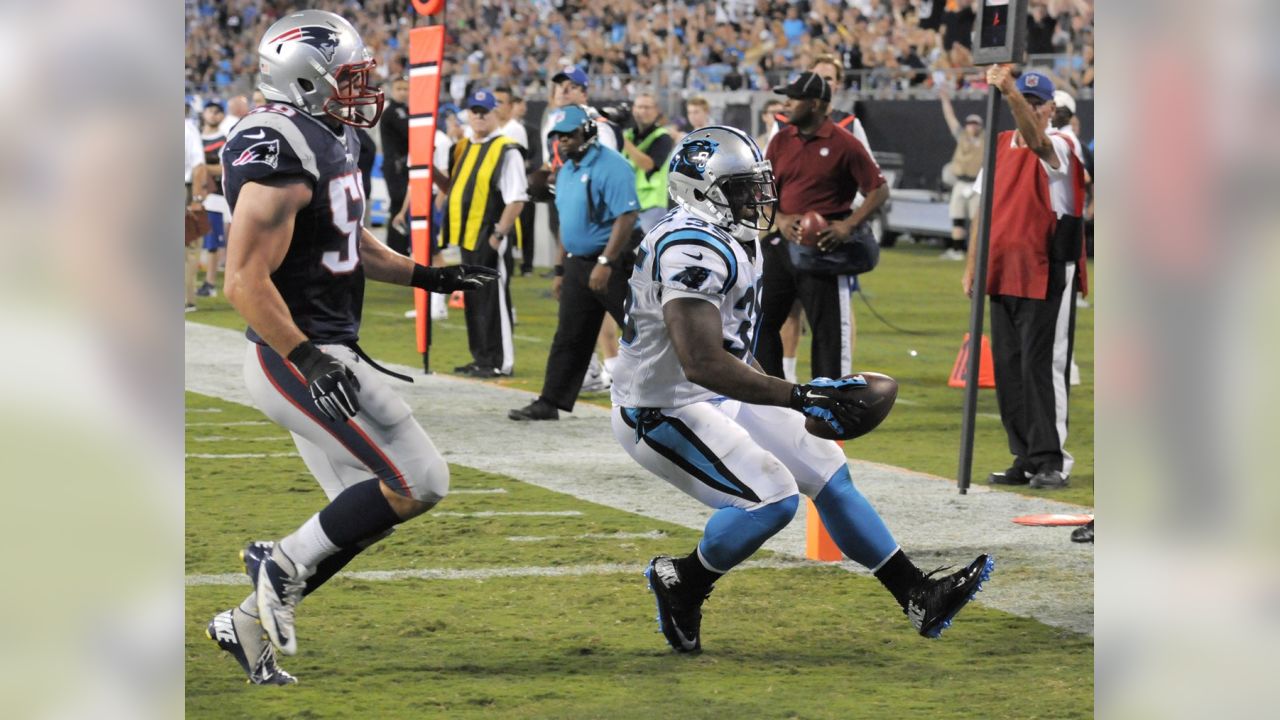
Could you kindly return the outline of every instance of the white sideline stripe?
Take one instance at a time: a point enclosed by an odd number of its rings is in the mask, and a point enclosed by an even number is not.
[[[478,489],[453,489],[449,490],[449,495],[469,494],[473,495],[492,494],[506,494],[508,491],[502,488],[489,488],[485,489],[482,488]]]
[[[274,425],[269,421],[258,421],[240,421],[218,422],[190,422],[186,423],[186,427],[225,427],[248,426],[259,426]]]
[[[665,532],[657,530],[643,532],[589,533],[573,536],[562,536],[558,535],[544,536],[513,536],[505,538],[511,542],[538,542],[550,540],[562,539],[567,537],[573,539],[603,539],[612,540],[635,539],[660,539],[668,536]]]
[[[494,517],[527,516],[573,517],[583,515],[582,511],[497,511],[461,512],[432,512],[430,517],[464,517],[485,518]]]
[[[185,412],[192,413],[219,413],[224,411],[220,408],[188,408]]]
[[[482,580],[498,578],[537,577],[572,577],[579,576],[642,573],[647,564],[591,564],[585,565],[538,567],[534,566],[463,569],[433,568],[380,571],[360,571],[339,573],[337,577],[359,581],[394,581],[410,579],[437,580]],[[793,569],[811,567],[830,566],[834,563],[822,563],[796,559],[749,560],[737,566],[734,570],[769,569]],[[210,586],[249,585],[249,579],[242,573],[186,575],[185,586]]]
[[[212,459],[232,459],[265,458],[299,457],[299,454],[295,452],[277,452],[275,453],[186,453],[185,458]]]
[[[191,439],[195,442],[213,442],[236,441],[253,442],[276,441],[283,441],[292,440],[291,436],[273,436],[251,437],[243,437],[221,436],[213,435],[215,436],[198,436]]]

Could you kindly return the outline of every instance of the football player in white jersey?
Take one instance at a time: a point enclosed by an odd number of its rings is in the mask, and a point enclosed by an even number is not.
[[[844,452],[836,443],[807,433],[805,415],[821,419],[839,431],[844,423],[858,423],[857,378],[817,379],[801,386],[764,374],[752,355],[761,270],[756,238],[771,225],[776,197],[770,165],[751,137],[733,128],[712,125],[687,135],[670,160],[669,193],[679,206],[649,231],[637,251],[617,371],[614,376],[612,425],[617,441],[639,464],[714,509],[699,544],[685,557],[656,556],[644,572],[657,601],[659,625],[669,644],[680,653],[700,650],[701,605],[719,577],[746,559],[794,518],[800,491],[813,499],[827,528],[845,555],[870,568],[894,596],[921,635],[936,638],[988,577],[995,562],[984,554],[958,573],[936,578],[924,574],[906,557],[875,510],[852,484]]]

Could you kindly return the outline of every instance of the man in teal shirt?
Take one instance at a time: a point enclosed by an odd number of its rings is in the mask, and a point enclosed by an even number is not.
[[[554,111],[548,142],[558,142],[558,153],[564,161],[555,180],[556,206],[560,217],[561,249],[552,290],[559,302],[558,325],[549,356],[541,395],[527,407],[509,411],[509,418],[516,421],[557,420],[560,410],[571,411],[579,393],[605,312],[621,325],[633,259],[630,244],[639,208],[633,169],[621,154],[596,142],[596,124],[581,105],[569,105]]]

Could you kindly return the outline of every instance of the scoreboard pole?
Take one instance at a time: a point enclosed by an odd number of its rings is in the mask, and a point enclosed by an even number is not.
[[[444,0],[413,0],[418,13],[428,16],[439,15],[439,24],[409,30],[409,183],[408,200],[410,204],[409,221],[412,255],[415,262],[430,266],[432,259],[432,165],[440,89],[440,70],[445,40],[445,29],[443,23]],[[414,295],[416,338],[417,348],[422,357],[424,373],[430,373],[430,348],[432,339],[429,292],[415,288]]]
[[[988,86],[985,127],[986,137],[982,175],[981,207],[976,246],[968,248],[970,253],[975,253],[975,271],[972,285],[968,351],[957,477],[957,486],[960,494],[966,494],[971,483],[976,412],[984,319],[995,170],[997,89]],[[979,0],[973,40],[975,66],[1023,61],[1025,54],[1025,33],[1027,13],[1027,0]]]

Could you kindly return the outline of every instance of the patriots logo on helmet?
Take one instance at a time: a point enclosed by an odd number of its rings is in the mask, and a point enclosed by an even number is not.
[[[702,179],[707,164],[718,148],[719,143],[709,139],[699,139],[688,142],[673,158],[670,167],[670,172],[683,174],[698,179]]]
[[[324,26],[305,26],[292,29],[270,40],[271,44],[282,44],[286,42],[299,41],[314,47],[324,56],[326,63],[332,62],[340,41],[339,33]]]
[[[280,150],[279,139],[274,139],[255,143],[247,148],[232,162],[232,166],[241,166],[253,163],[259,163],[268,165],[273,168],[277,168]]]

